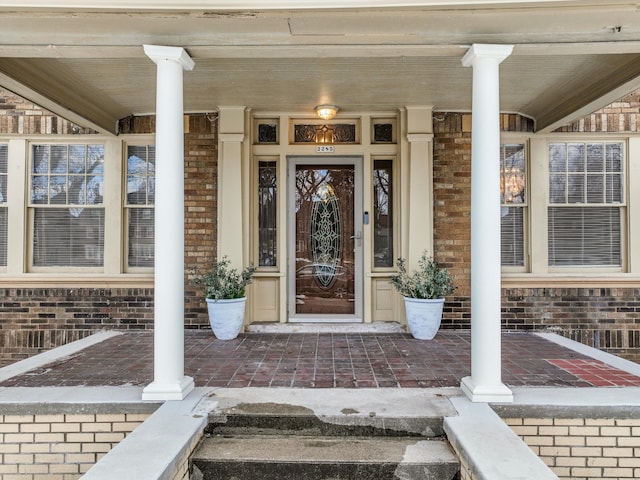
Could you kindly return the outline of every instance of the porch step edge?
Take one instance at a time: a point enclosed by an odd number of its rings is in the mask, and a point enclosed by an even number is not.
[[[401,323],[392,322],[358,323],[354,322],[318,323],[292,322],[294,323],[253,323],[245,326],[245,333],[364,333],[407,333],[406,329]]]
[[[352,436],[359,433],[389,436],[439,436],[443,434],[442,417],[457,415],[449,397],[460,395],[459,389],[328,389],[320,390],[284,388],[276,389],[245,388],[241,389],[218,389],[212,392],[202,406],[209,420],[209,431],[216,429],[247,429],[252,431],[282,427],[301,433],[308,429],[321,434],[338,431],[340,435],[350,432]]]
[[[339,478],[344,479],[369,478],[402,478],[419,479],[423,478],[447,480],[454,479],[459,470],[459,462],[446,441],[442,439],[423,439],[412,437],[383,438],[377,437],[329,437],[274,435],[225,436],[217,435],[203,440],[191,459],[194,465],[204,474],[204,478],[260,478],[264,480],[278,479],[283,480],[304,478],[309,479]]]

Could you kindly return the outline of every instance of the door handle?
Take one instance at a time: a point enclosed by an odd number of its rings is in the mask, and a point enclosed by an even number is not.
[[[361,231],[357,231],[355,235],[350,237],[352,239],[356,239],[359,247],[361,245],[362,237],[362,233]]]

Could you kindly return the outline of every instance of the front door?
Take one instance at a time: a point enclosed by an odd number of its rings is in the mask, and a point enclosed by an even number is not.
[[[289,321],[351,322],[362,320],[362,264],[362,231],[361,158],[340,158],[290,157],[289,162],[289,272]]]

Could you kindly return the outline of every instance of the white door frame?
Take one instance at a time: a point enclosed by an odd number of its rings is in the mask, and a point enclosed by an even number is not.
[[[287,160],[287,273],[288,278],[287,293],[287,302],[288,322],[305,322],[330,323],[363,322],[363,249],[364,238],[363,229],[363,156],[322,156],[288,155]],[[354,231],[361,236],[355,239],[354,244],[355,277],[354,282],[354,314],[346,315],[332,315],[296,314],[296,264],[295,259],[296,243],[295,220],[295,176],[296,168],[298,164],[313,165],[354,165]]]

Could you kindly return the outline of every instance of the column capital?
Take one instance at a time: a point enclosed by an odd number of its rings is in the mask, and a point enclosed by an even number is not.
[[[466,67],[473,66],[475,61],[479,59],[495,59],[498,64],[505,60],[513,51],[513,45],[483,44],[473,44],[465,54],[462,59],[462,64]]]
[[[149,45],[143,45],[145,54],[157,65],[159,61],[164,60],[172,61],[182,65],[183,69],[188,71],[193,70],[195,63],[187,53],[184,48],[180,47]]]

